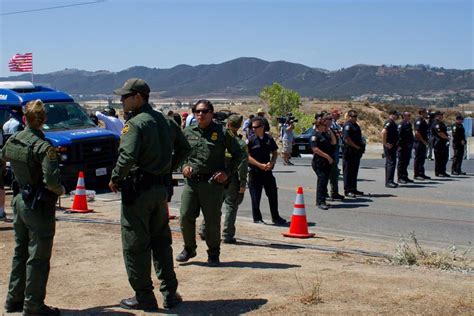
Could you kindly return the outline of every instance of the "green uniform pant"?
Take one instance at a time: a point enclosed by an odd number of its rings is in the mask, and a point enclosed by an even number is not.
[[[225,208],[224,215],[224,219],[222,236],[224,240],[230,240],[235,237],[235,231],[236,233],[235,224],[237,215],[238,207],[242,202],[244,197],[244,193],[239,193],[240,187],[240,182],[236,173],[230,179],[229,186],[225,189],[224,200],[224,204]],[[204,218],[201,223],[200,229],[200,233],[205,236],[206,226]]]
[[[180,219],[181,228],[184,241],[184,247],[189,251],[195,251],[197,247],[195,235],[196,233],[196,219],[199,215],[201,209],[206,225],[205,239],[208,247],[208,255],[220,255],[220,231],[221,209],[223,201],[224,192],[224,188],[223,184],[209,183],[206,181],[198,181],[186,179],[181,198]]]
[[[166,206],[167,194],[167,189],[165,186],[155,185],[149,189],[141,192],[131,206],[122,204],[121,225],[123,252],[124,260],[130,284],[135,292],[138,301],[145,301],[154,299],[153,289],[153,285],[151,277],[151,261],[153,260],[154,267],[158,278],[161,282],[160,289],[164,297],[173,296],[176,292],[178,284],[173,265],[172,240]]]
[[[23,200],[21,194],[17,194],[12,201],[12,206],[14,214],[14,227],[16,244],[12,262],[12,267],[7,298],[7,303],[16,303],[24,302],[24,309],[33,312],[39,309],[43,306],[46,293],[46,289],[50,268],[50,262],[55,232],[55,205],[38,205],[34,210],[27,206]]]

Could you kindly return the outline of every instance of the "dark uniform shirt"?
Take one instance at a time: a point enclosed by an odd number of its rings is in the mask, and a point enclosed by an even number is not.
[[[452,140],[454,145],[459,145],[463,144],[461,143],[463,140],[465,144],[466,140],[465,131],[463,124],[460,124],[456,123],[452,125]]]
[[[270,162],[271,157],[271,153],[278,150],[278,146],[272,137],[268,134],[264,134],[262,138],[257,137],[259,136],[253,135],[248,141],[248,147],[249,155],[253,158],[260,163],[266,164],[266,163]],[[251,170],[261,170],[257,166],[249,165]]]
[[[318,148],[318,149],[332,157],[334,156],[335,146],[331,144],[331,139],[329,134],[327,133],[323,133],[316,131],[312,137],[311,136],[310,144],[311,148]],[[329,163],[327,159],[323,157],[322,157],[315,153],[313,157],[314,162],[318,163],[319,164],[329,165]]]
[[[406,148],[412,147],[413,146],[414,138],[413,131],[411,123],[406,121],[402,121],[398,126],[399,138],[399,146]]]
[[[344,125],[343,130],[343,134],[344,138],[345,138],[349,137],[352,141],[354,143],[358,146],[363,147],[363,142],[362,137],[361,130],[358,124],[350,121],[347,121]],[[348,147],[350,146],[346,146],[346,148]]]
[[[429,125],[423,117],[418,117],[415,122],[415,131],[419,132],[424,141],[428,142]]]
[[[388,130],[387,131],[387,143],[394,145],[397,145],[399,140],[399,134],[398,129],[396,124],[393,120],[389,119],[384,123],[384,129]]]
[[[448,140],[440,137],[438,133],[443,133],[447,136],[447,128],[445,124],[441,121],[439,120],[435,120],[432,125],[431,129],[431,133],[434,141],[434,146],[442,146],[447,144]]]
[[[184,128],[184,134],[188,141],[191,147],[191,152],[188,158],[185,160],[184,165],[191,166],[194,174],[212,174],[218,171],[225,171],[229,174],[237,171],[240,165],[244,163],[247,157],[245,150],[241,148],[238,141],[234,136],[231,131],[224,128],[223,126],[212,121],[206,129],[201,129],[198,124]],[[225,156],[226,148],[232,157],[227,166],[225,162]]]
[[[135,170],[137,167],[148,173],[155,175],[163,175],[171,172],[172,159],[172,146],[170,129],[166,118],[161,113],[154,111],[149,104],[145,104],[126,123],[122,131],[121,140],[119,150],[119,156],[115,167],[112,172],[112,182],[117,183],[128,175],[130,170]]]

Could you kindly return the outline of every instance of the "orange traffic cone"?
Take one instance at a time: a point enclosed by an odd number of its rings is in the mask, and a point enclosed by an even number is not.
[[[298,187],[297,192],[294,208],[293,214],[291,220],[290,229],[288,233],[282,233],[282,235],[286,237],[301,238],[307,238],[314,237],[315,233],[309,233],[308,230],[307,218],[306,217],[304,200],[303,191],[302,187]]]
[[[92,209],[88,209],[87,202],[86,192],[84,179],[84,175],[83,171],[80,171],[76,188],[72,207],[66,211],[73,213],[86,213],[93,212],[93,210]]]

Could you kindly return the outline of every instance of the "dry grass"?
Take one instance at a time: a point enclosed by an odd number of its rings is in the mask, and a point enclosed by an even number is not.
[[[320,276],[318,275],[309,285],[305,287],[302,282],[301,278],[295,274],[295,278],[301,293],[301,296],[297,299],[302,303],[308,305],[316,305],[323,302],[320,294],[321,290],[321,285],[322,281]]]

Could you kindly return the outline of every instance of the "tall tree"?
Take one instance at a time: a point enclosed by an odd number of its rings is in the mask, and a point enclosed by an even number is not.
[[[270,86],[265,86],[260,93],[259,96],[263,101],[269,105],[269,114],[273,116],[280,116],[285,115],[289,112],[298,109],[301,104],[301,99],[299,94],[295,91],[285,88],[281,85],[277,83],[274,83]]]

